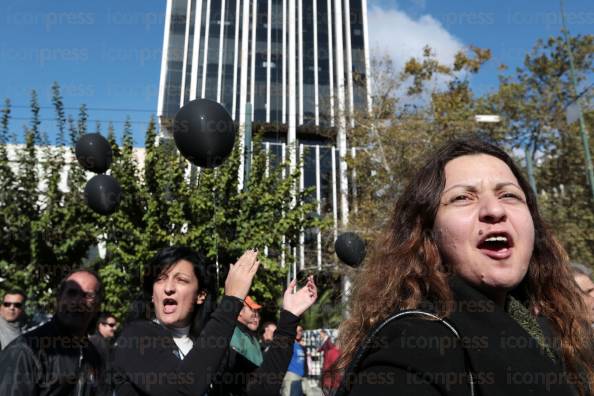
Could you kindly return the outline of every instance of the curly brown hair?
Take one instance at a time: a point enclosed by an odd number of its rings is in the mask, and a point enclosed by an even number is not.
[[[526,202],[533,220],[535,236],[534,249],[527,274],[513,293],[535,313],[547,317],[560,340],[561,351],[567,371],[576,374],[584,372],[588,380],[581,391],[592,387],[594,376],[594,361],[592,347],[592,328],[586,321],[586,310],[572,277],[566,252],[547,227],[538,210],[536,196],[520,170],[505,152],[492,144],[476,139],[463,139],[449,142],[430,155],[428,160],[413,178],[397,201],[388,226],[375,243],[372,255],[359,272],[354,281],[350,303],[350,317],[341,324],[339,342],[343,353],[337,365],[338,369],[346,368],[367,335],[376,325],[398,310],[417,308],[423,300],[433,302],[438,309],[438,315],[445,317],[449,315],[453,296],[448,282],[452,269],[440,254],[433,229],[441,194],[445,185],[445,165],[453,159],[467,155],[486,154],[499,159],[508,165],[526,196]]]

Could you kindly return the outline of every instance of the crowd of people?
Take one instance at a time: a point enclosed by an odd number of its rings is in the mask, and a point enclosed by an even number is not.
[[[589,395],[594,388],[594,286],[591,268],[571,261],[539,214],[536,197],[517,165],[504,151],[483,141],[468,139],[450,142],[433,153],[398,198],[387,229],[370,250],[370,256],[354,278],[348,317],[342,323],[337,344],[322,330],[318,350],[324,357],[320,386],[327,395],[522,395],[526,394]],[[268,395],[299,396],[304,394],[303,379],[308,377],[308,356],[299,319],[316,301],[318,292],[312,275],[300,289],[293,280],[284,293],[278,321],[260,324],[262,307],[249,293],[260,264],[257,250],[247,250],[229,269],[221,297],[208,274],[206,260],[190,247],[174,246],[160,249],[145,267],[141,298],[131,303],[131,316],[122,323],[112,314],[99,311],[105,294],[99,274],[88,268],[77,268],[65,276],[56,291],[55,311],[49,321],[24,331],[26,294],[19,290],[6,290],[0,310],[0,395]]]
[[[20,335],[19,318],[23,316],[24,293],[9,292],[5,294],[2,315],[2,350],[0,356],[0,395],[165,395],[169,394],[252,395],[278,394],[292,354],[299,316],[317,300],[317,290],[313,277],[309,277],[304,287],[298,289],[294,280],[285,291],[279,322],[263,353],[257,335],[260,306],[247,294],[259,266],[256,250],[247,251],[230,269],[225,282],[224,295],[215,308],[204,259],[188,247],[168,247],[159,251],[148,265],[143,281],[144,293],[136,319],[128,321],[116,340],[117,320],[112,314],[98,312],[104,294],[101,279],[94,271],[84,268],[76,269],[66,276],[57,290],[56,311],[50,321]]]

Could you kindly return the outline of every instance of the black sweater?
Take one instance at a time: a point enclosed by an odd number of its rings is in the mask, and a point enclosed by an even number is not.
[[[209,320],[198,338],[193,340],[194,346],[182,361],[178,356],[178,349],[169,330],[159,324],[148,321],[131,322],[123,331],[116,343],[114,365],[114,382],[117,395],[182,395],[201,396],[206,392],[225,353],[233,333],[237,317],[243,305],[241,299],[225,296]]]

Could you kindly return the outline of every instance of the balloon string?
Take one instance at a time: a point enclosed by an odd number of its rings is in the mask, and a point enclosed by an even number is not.
[[[219,239],[217,224],[217,210],[218,210],[216,194],[216,185],[217,184],[213,183],[213,189],[212,187],[214,210],[213,222],[214,226],[215,259],[216,279],[217,291],[220,287],[220,274],[219,255],[219,251],[218,247],[219,243],[218,239]],[[214,169],[214,181],[218,180],[217,179],[217,169]]]

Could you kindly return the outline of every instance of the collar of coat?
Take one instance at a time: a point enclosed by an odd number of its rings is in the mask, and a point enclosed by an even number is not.
[[[536,317],[531,313],[527,307],[511,295],[507,298],[505,310],[530,336],[536,340],[541,349],[548,357],[554,361],[558,360],[557,359],[554,354],[550,344],[555,342],[551,339],[547,339]]]
[[[509,299],[506,308],[499,306],[483,294],[459,278],[452,278],[451,285],[455,300],[451,314],[446,318],[458,331],[468,356],[470,367],[479,383],[482,396],[503,394],[510,395],[544,391],[548,394],[560,395],[573,394],[570,384],[576,382],[564,370],[562,362],[553,360],[553,354],[545,340],[544,333],[535,317],[518,301]]]

